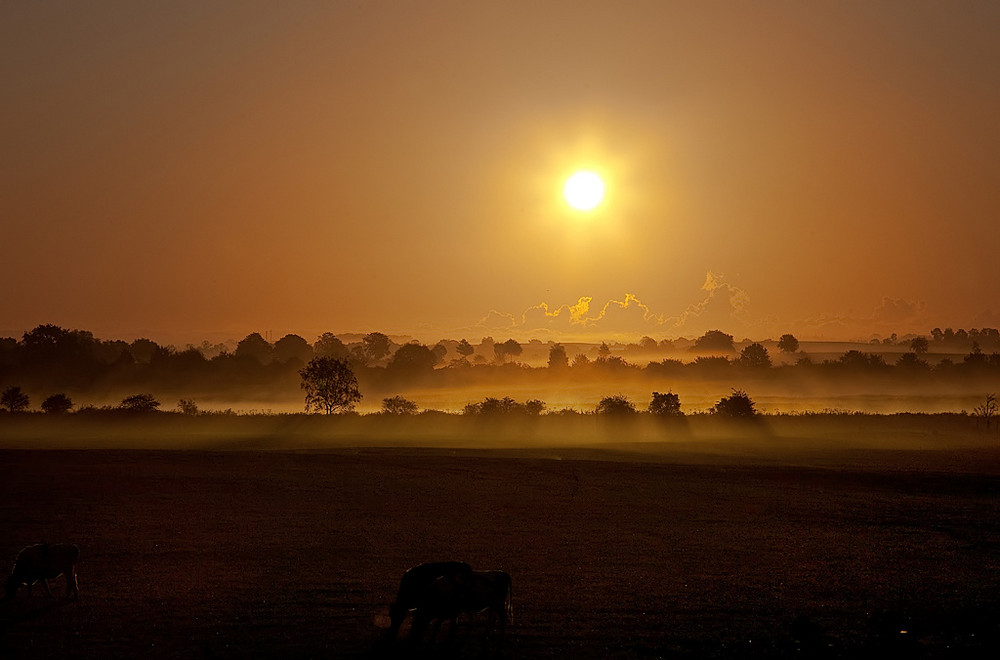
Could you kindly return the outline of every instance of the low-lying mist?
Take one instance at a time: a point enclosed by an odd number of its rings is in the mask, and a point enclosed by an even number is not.
[[[543,452],[542,456],[634,460],[731,461],[813,463],[882,461],[901,468],[916,460],[899,452],[920,454],[926,464],[964,462],[970,470],[1000,468],[1000,432],[995,422],[987,428],[979,417],[958,414],[914,415],[809,414],[801,415],[764,415],[741,420],[706,414],[661,418],[645,413],[622,416],[570,413],[491,415],[421,413],[416,415],[358,414],[325,415],[313,414],[185,414],[160,412],[134,414],[106,411],[55,416],[38,414],[4,415],[0,449],[266,450],[286,451],[407,449],[416,450]]]

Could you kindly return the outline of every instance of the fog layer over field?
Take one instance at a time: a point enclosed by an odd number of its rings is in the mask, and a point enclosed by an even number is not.
[[[667,460],[784,462],[804,464],[889,462],[895,464],[957,465],[966,463],[973,469],[996,459],[1000,448],[1000,434],[995,423],[988,430],[977,417],[961,415],[768,415],[749,420],[728,420],[707,414],[663,420],[644,414],[623,419],[574,414],[498,418],[426,413],[413,416],[365,415],[208,415],[91,413],[57,417],[38,415],[5,416],[0,448],[41,449],[108,448],[244,450],[315,450],[345,448],[439,448],[457,451],[472,450],[543,451],[545,456],[558,458],[568,451],[585,451],[604,458],[663,461]]]

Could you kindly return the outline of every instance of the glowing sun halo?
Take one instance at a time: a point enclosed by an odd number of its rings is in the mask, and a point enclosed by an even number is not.
[[[599,205],[604,197],[605,189],[603,181],[596,173],[588,171],[579,171],[568,178],[563,189],[564,196],[568,204],[575,209],[583,211],[590,211]]]

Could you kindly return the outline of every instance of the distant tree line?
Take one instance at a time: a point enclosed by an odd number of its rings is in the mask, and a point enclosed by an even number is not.
[[[614,350],[605,342],[591,352],[572,355],[563,344],[549,343],[546,367],[528,367],[517,361],[525,347],[511,338],[499,343],[488,337],[475,346],[465,339],[428,345],[417,342],[396,343],[383,333],[373,332],[347,344],[331,333],[324,333],[311,343],[299,335],[289,334],[272,343],[255,331],[232,346],[203,344],[180,349],[144,339],[132,341],[97,339],[90,331],[68,330],[51,324],[38,326],[17,339],[0,338],[0,391],[5,394],[0,410],[26,410],[27,391],[40,397],[42,409],[56,412],[72,408],[71,397],[96,392],[185,392],[238,394],[247,391],[290,392],[302,388],[311,408],[331,412],[348,408],[359,399],[351,397],[344,403],[331,402],[305,386],[302,371],[315,359],[339,361],[356,377],[359,390],[385,391],[415,383],[460,386],[471,382],[502,381],[525,374],[543,374],[547,379],[610,378],[620,375],[637,375],[657,379],[724,379],[736,373],[772,378],[798,374],[823,378],[874,376],[900,379],[994,377],[1000,373],[1000,333],[993,329],[933,330],[929,336],[892,341],[909,351],[893,351],[888,361],[880,350],[849,350],[835,358],[818,361],[799,351],[800,343],[789,333],[770,345],[786,356],[777,363],[763,342],[748,342],[737,350],[733,336],[718,330],[709,331],[689,344],[690,360],[666,359],[640,362],[643,356],[676,347],[670,342],[647,338]],[[928,353],[940,353],[947,347],[952,357],[929,359]],[[545,345],[532,341],[536,352]],[[893,338],[876,342],[883,347]]]

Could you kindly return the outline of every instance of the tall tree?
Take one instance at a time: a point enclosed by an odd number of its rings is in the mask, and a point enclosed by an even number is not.
[[[474,353],[475,349],[467,340],[463,338],[456,347],[456,352],[463,358],[461,359],[466,359]]]
[[[414,377],[431,373],[438,360],[438,356],[429,348],[425,345],[414,342],[403,345],[396,351],[386,367],[387,372],[404,377]]]
[[[369,363],[377,362],[390,353],[392,344],[391,341],[385,334],[378,332],[373,332],[366,335],[362,340],[362,352]]]
[[[777,345],[782,352],[789,353],[794,353],[798,351],[799,347],[799,341],[791,334],[786,333],[781,336]]]
[[[299,372],[302,379],[301,388],[305,390],[305,412],[322,411],[328,414],[335,412],[352,410],[355,404],[362,398],[355,375],[347,361],[326,357],[315,357],[304,367]]]
[[[342,341],[332,333],[326,332],[318,338],[313,347],[315,356],[320,357],[328,357],[338,359],[345,359],[349,357],[349,351]]]
[[[745,347],[735,362],[741,366],[755,368],[764,368],[772,366],[771,360],[767,350],[761,343],[752,343]]]
[[[0,407],[6,408],[9,412],[14,413],[21,412],[27,409],[30,404],[30,400],[27,394],[25,394],[19,386],[10,386],[4,390],[0,397]]]
[[[288,334],[276,341],[273,347],[273,356],[276,361],[281,362],[286,362],[293,359],[297,359],[303,364],[313,357],[313,349],[303,337],[295,334]]]
[[[249,335],[239,342],[234,353],[238,357],[250,357],[262,364],[266,364],[270,362],[273,356],[273,346],[257,332],[254,332]]]
[[[501,344],[494,344],[493,348],[496,359],[499,363],[504,363],[507,357],[513,356],[515,357],[521,354],[523,350],[520,344],[515,339],[509,339]]]
[[[733,336],[718,330],[712,330],[707,332],[696,340],[693,348],[695,351],[716,352],[714,351],[731,352],[734,350],[734,340]]]
[[[548,369],[563,369],[569,366],[569,360],[565,349],[562,345],[557,343],[550,348],[548,360]]]

